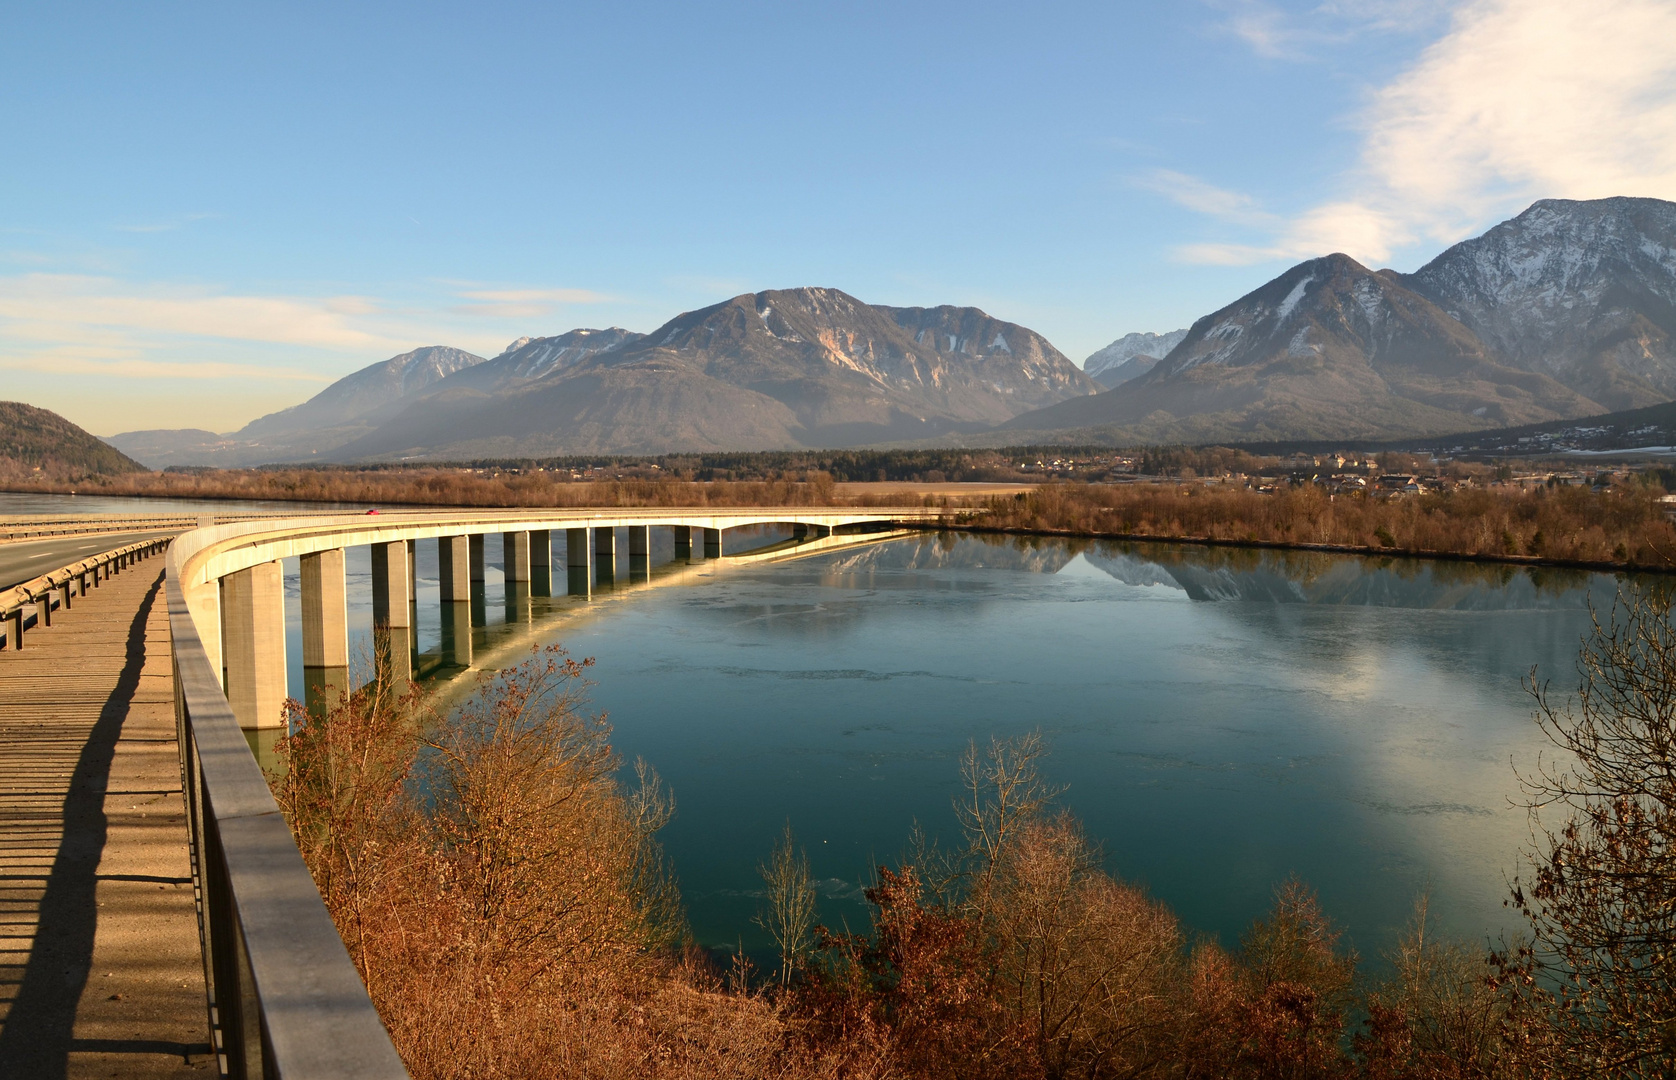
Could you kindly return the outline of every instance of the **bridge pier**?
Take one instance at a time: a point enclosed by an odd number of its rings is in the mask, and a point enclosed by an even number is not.
[[[410,627],[410,569],[408,563],[408,543],[405,539],[392,542],[371,544],[373,621],[375,626],[393,627]]]
[[[486,578],[485,535],[480,533],[468,534],[470,577],[470,586],[474,595],[482,592],[485,586]]]
[[[551,570],[552,558],[550,530],[531,530],[528,534],[530,573],[529,579],[531,596],[550,597],[552,593],[552,575]]]
[[[566,529],[567,545],[567,594],[585,597],[591,596],[592,580],[592,570],[588,529],[584,527]]]
[[[690,526],[677,525],[672,527],[674,547],[674,558],[678,561],[692,559],[692,531]]]
[[[473,653],[472,634],[472,605],[470,601],[443,601],[440,605],[441,638],[440,647],[440,659],[445,666],[471,667]]]
[[[502,533],[504,582],[505,618],[508,623],[529,621],[530,615],[532,534],[527,531],[507,531]]]
[[[614,527],[603,527],[594,529],[594,547],[596,567],[596,581],[602,585],[609,585],[615,580],[616,562],[616,531]]]
[[[469,602],[471,598],[471,585],[468,570],[470,540],[464,535],[438,537],[439,581],[442,603]]]
[[[709,559],[717,559],[723,557],[722,529],[702,528],[704,558]]]
[[[514,582],[529,583],[531,579],[531,533],[526,531],[511,531],[502,533],[503,543],[503,568],[505,581],[509,585]]]
[[[287,696],[286,673],[283,575],[280,562],[271,560],[221,578],[221,645],[227,697],[241,729],[281,729],[286,725],[281,709]]]
[[[650,526],[642,525],[629,525],[628,530],[629,562],[629,576],[631,581],[649,581],[650,561]]]
[[[335,548],[300,556],[301,612],[305,705],[311,716],[322,717],[341,702],[348,689],[347,605],[344,548]]]

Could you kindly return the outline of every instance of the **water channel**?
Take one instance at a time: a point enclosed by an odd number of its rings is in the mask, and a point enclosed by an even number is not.
[[[1569,686],[1591,601],[1609,606],[1618,584],[1611,576],[1318,555],[1002,539],[943,533],[768,565],[715,565],[579,598],[536,599],[533,622],[505,622],[505,588],[491,568],[476,658],[485,668],[516,663],[533,643],[560,641],[576,656],[595,657],[593,703],[609,714],[624,761],[643,756],[675,791],[679,812],[664,834],[698,940],[711,947],[767,948],[751,918],[761,902],[757,867],[787,820],[809,851],[828,925],[867,926],[861,888],[874,865],[900,856],[916,822],[947,844],[957,839],[951,805],[966,744],[1041,730],[1052,748],[1046,769],[1118,875],[1166,900],[1190,928],[1232,943],[1292,874],[1314,886],[1353,944],[1370,958],[1391,945],[1422,889],[1445,930],[1480,941],[1516,926],[1501,902],[1527,832],[1513,769],[1544,747],[1520,681],[1533,665]],[[420,649],[436,649],[439,632],[425,622],[435,591],[434,547],[420,545]],[[729,535],[729,550],[777,538],[767,530],[752,538]],[[370,610],[361,610],[360,634],[370,634]]]
[[[476,658],[485,667],[516,663],[532,644],[554,640],[595,661],[592,702],[609,713],[623,760],[645,757],[674,791],[679,810],[663,836],[700,942],[763,952],[756,867],[788,819],[810,854],[828,925],[867,926],[860,890],[874,864],[899,857],[916,822],[947,843],[957,839],[951,804],[966,743],[1041,730],[1052,748],[1046,771],[1104,851],[1107,869],[1165,899],[1188,927],[1231,943],[1291,874],[1309,882],[1364,957],[1389,947],[1422,889],[1446,931],[1480,941],[1517,926],[1501,902],[1527,832],[1514,771],[1544,748],[1520,680],[1533,667],[1570,687],[1590,602],[1609,607],[1618,583],[1609,575],[1318,555],[929,534],[791,561],[750,565],[715,563],[578,598],[534,599],[528,621],[510,621],[494,535]],[[366,549],[349,549],[352,651],[370,648],[370,561]],[[435,544],[418,545],[419,649],[437,649]],[[287,567],[293,694],[302,695],[294,560]],[[654,568],[672,556],[667,531],[654,530]],[[730,552],[777,537],[728,535]],[[464,693],[470,674],[443,686],[443,693]]]

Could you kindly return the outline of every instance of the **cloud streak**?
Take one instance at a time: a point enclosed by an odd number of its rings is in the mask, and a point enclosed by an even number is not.
[[[1676,17],[1676,7],[1665,0],[1599,0],[1582,6],[1569,0],[1470,0],[1456,8],[1448,30],[1405,73],[1376,91],[1358,119],[1362,139],[1358,162],[1339,179],[1342,196],[1285,219],[1261,243],[1199,243],[1178,249],[1177,257],[1188,262],[1236,264],[1344,251],[1365,262],[1381,263],[1409,245],[1452,243],[1543,197],[1590,199],[1624,194],[1676,199]],[[1230,221],[1212,206],[1200,211]]]
[[[1264,0],[1211,0],[1211,6],[1226,14],[1219,28],[1244,41],[1256,55],[1272,60],[1311,61],[1329,49],[1367,34],[1423,31],[1449,10],[1448,0],[1327,0],[1300,17]]]

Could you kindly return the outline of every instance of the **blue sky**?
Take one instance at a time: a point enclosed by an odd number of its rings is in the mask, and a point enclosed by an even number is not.
[[[346,372],[418,345],[448,343],[491,356],[515,337],[614,324],[647,331],[678,312],[762,288],[825,284],[885,304],[968,303],[1039,330],[1076,361],[1124,332],[1182,327],[1304,258],[1334,250],[1405,270],[1543,196],[1676,195],[1676,4],[1669,0],[1366,0],[1137,3],[295,4],[12,5],[0,31],[0,393],[51,408],[99,433],[179,425],[225,430],[304,399]]]

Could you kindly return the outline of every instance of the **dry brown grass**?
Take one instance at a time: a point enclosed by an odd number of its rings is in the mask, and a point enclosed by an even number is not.
[[[808,1047],[788,1041],[782,1007],[747,986],[727,987],[687,945],[684,917],[654,836],[673,808],[653,774],[641,768],[635,788],[621,786],[605,720],[585,708],[582,663],[553,648],[487,684],[459,716],[444,721],[426,714],[423,698],[368,686],[319,721],[293,707],[294,734],[280,743],[274,790],[346,945],[409,1070],[417,1078],[578,1077],[884,1078],[889,1072],[881,1052],[865,1046]]]
[[[1622,486],[1598,493],[1582,487],[1519,489],[1462,489],[1453,492],[1386,498],[1358,495],[1329,496],[1318,488],[1306,487],[1266,494],[1252,490],[1170,484],[1100,485],[1054,484],[1022,497],[990,499],[980,526],[1093,535],[1124,535],[1288,544],[1331,545],[1402,553],[1489,557],[1528,557],[1554,561],[1676,569],[1676,527],[1665,517],[1658,487]]]

